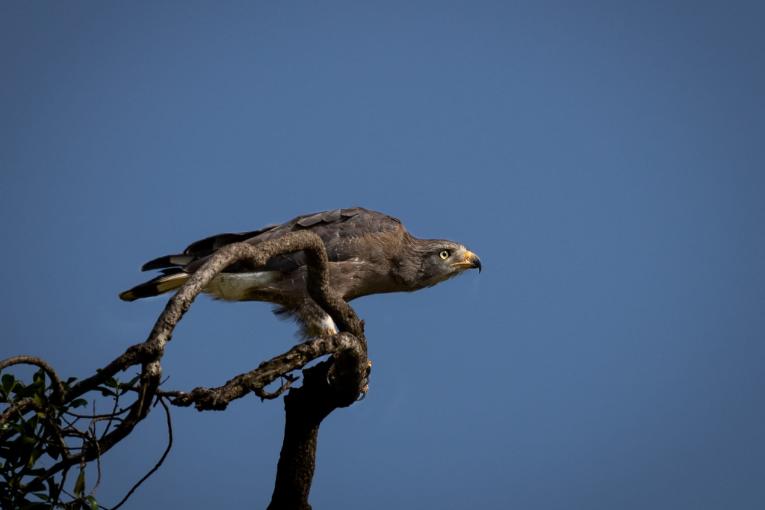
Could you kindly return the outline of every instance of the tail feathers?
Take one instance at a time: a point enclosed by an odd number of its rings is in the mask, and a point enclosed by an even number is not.
[[[194,260],[194,256],[185,254],[177,254],[175,255],[168,255],[156,258],[144,264],[141,269],[143,271],[149,271],[149,270],[165,268],[175,266],[184,266],[190,263]]]
[[[119,294],[120,299],[127,301],[132,301],[142,298],[156,296],[176,289],[183,285],[190,276],[189,274],[182,272],[178,272],[173,274],[167,274],[159,276],[151,280],[136,286]]]

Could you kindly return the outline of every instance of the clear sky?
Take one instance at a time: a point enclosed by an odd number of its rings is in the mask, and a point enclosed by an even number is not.
[[[165,299],[121,303],[116,293],[141,281],[140,263],[213,233],[251,229],[313,211],[360,205],[399,216],[415,236],[456,239],[480,254],[485,269],[415,294],[372,296],[353,303],[365,320],[374,368],[370,394],[363,402],[332,414],[322,426],[312,502],[315,508],[389,508],[647,509],[755,509],[765,504],[765,227],[765,64],[762,2],[4,2],[0,3],[0,305],[3,327],[0,357],[27,352],[45,357],[65,376],[88,374],[146,336]],[[237,401],[223,414],[174,409],[175,447],[162,469],[134,495],[130,508],[264,507],[270,498],[283,425],[282,404],[252,398]],[[231,304],[199,299],[178,329],[163,361],[169,390],[217,384],[292,346],[294,325],[274,319],[265,303]],[[156,461],[165,443],[163,413],[156,412],[106,458],[99,500],[111,505]]]

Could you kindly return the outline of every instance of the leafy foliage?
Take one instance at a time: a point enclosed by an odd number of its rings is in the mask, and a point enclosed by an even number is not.
[[[98,478],[87,491],[86,462],[75,463],[78,473],[74,480],[68,480],[68,467],[56,473],[50,468],[64,459],[77,459],[86,449],[95,447],[99,435],[104,435],[124,411],[119,408],[119,398],[133,388],[138,378],[122,384],[112,377],[96,388],[101,395],[112,400],[111,413],[96,415],[95,408],[89,413],[84,410],[89,401],[83,398],[65,399],[42,367],[32,375],[32,382],[26,382],[6,370],[0,378],[0,409],[3,419],[0,423],[0,507],[7,509],[31,509],[53,508],[93,510],[100,508],[94,494],[100,479],[100,467]],[[76,378],[61,381],[61,389],[66,396]]]

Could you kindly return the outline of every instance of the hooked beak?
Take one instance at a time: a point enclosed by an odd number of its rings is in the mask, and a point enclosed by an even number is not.
[[[461,261],[456,263],[455,266],[466,269],[477,268],[481,273],[482,265],[480,259],[476,254],[466,249]]]

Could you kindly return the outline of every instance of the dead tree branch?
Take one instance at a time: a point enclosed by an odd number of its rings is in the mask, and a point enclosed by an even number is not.
[[[329,359],[312,368],[304,370],[303,386],[291,390],[285,398],[287,421],[271,508],[310,508],[307,502],[315,461],[316,438],[320,421],[334,409],[350,405],[365,391],[368,374],[367,346],[362,322],[354,311],[330,286],[327,254],[321,239],[313,233],[300,231],[254,245],[238,242],[221,248],[190,278],[168,302],[145,341],[128,347],[123,353],[94,374],[69,387],[63,384],[53,368],[39,358],[19,356],[0,362],[0,369],[19,363],[36,365],[46,372],[52,383],[51,399],[62,406],[90,392],[104,387],[115,375],[136,365],[142,366],[137,386],[129,388],[138,394],[134,402],[120,410],[121,417],[112,416],[115,426],[96,439],[95,432],[74,455],[65,444],[59,461],[52,464],[26,486],[36,487],[60,473],[65,477],[70,467],[97,459],[130,433],[148,414],[156,397],[165,407],[164,396],[177,406],[194,406],[199,410],[222,410],[232,401],[252,392],[263,398],[273,398],[286,391],[296,379],[290,372],[301,369],[312,360],[330,354]],[[159,390],[162,372],[161,360],[175,328],[198,295],[216,275],[237,261],[248,260],[261,267],[273,256],[296,251],[305,252],[308,271],[307,290],[312,299],[333,319],[341,332],[328,338],[316,338],[301,344],[216,388],[196,388],[189,392]],[[8,407],[0,416],[0,425],[37,407],[37,403],[29,399],[22,399]],[[281,377],[287,380],[275,393],[268,393],[264,387]],[[111,419],[99,415],[97,419]]]
[[[189,406],[193,404],[198,410],[224,410],[231,401],[245,396],[251,392],[258,392],[279,378],[287,376],[289,373],[301,368],[311,361],[324,355],[342,351],[360,349],[359,340],[355,337],[347,333],[339,333],[330,337],[316,338],[297,345],[287,352],[261,364],[255,369],[246,373],[238,375],[219,387],[213,388],[198,387],[188,393],[177,391],[161,391],[160,394],[171,398],[171,404],[178,406]]]

